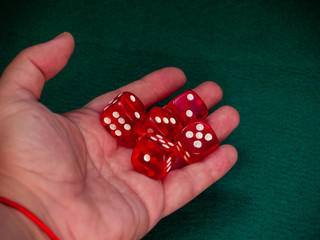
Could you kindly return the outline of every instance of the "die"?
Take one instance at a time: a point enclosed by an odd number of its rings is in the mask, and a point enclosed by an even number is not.
[[[170,170],[174,162],[178,155],[176,145],[167,139],[159,134],[147,134],[135,147],[132,154],[131,159],[132,164],[135,170],[149,177],[156,179],[160,179],[164,177]]]
[[[197,122],[193,122],[184,127],[175,142],[180,156],[189,164],[191,164],[200,161],[207,155],[217,149],[219,145],[219,141],[211,127],[207,123],[198,121]]]
[[[144,105],[134,94],[128,92],[124,92],[119,94],[116,98],[109,102],[109,103],[100,114],[100,120],[103,126],[109,131],[111,135],[118,138],[123,142],[132,146],[135,142],[133,141],[134,131],[137,126],[143,121],[146,115],[146,109]]]
[[[181,120],[177,119],[174,115],[165,109],[160,107],[153,107],[147,114],[143,122],[136,130],[135,134],[135,138],[137,142],[141,140],[146,134],[151,133],[159,134],[166,137],[168,140],[172,140],[175,135],[182,129],[182,124]]]
[[[195,121],[204,119],[208,114],[208,110],[206,105],[203,101],[194,91],[188,90],[179,95],[167,104],[164,108],[170,112],[175,116],[179,116],[180,119],[186,124],[190,123]]]

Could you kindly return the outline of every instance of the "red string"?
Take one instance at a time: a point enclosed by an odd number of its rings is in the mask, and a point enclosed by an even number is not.
[[[59,240],[57,236],[45,225],[42,221],[31,212],[27,209],[21,205],[13,201],[6,198],[0,196],[0,203],[2,203],[17,210],[22,213],[28,218],[32,221],[43,231],[53,240]]]

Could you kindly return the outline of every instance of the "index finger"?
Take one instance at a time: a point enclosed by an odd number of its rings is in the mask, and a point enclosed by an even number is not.
[[[179,68],[169,67],[158,70],[147,75],[141,79],[127,85],[116,90],[102,95],[96,98],[83,107],[88,108],[95,111],[100,112],[106,104],[120,93],[126,91],[131,92],[137,96],[144,104],[147,108],[159,101],[167,97],[176,91],[184,85],[186,81],[186,76]]]

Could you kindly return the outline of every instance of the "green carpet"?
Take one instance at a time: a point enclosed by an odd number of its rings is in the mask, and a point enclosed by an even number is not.
[[[49,40],[64,31],[72,32],[76,43],[75,51],[67,67],[56,77],[46,84],[41,101],[53,111],[60,113],[81,107],[96,96],[129,83],[157,69],[168,66],[180,67],[186,74],[188,81],[183,90],[190,89],[205,81],[211,80],[220,84],[224,91],[223,101],[217,107],[225,104],[234,106],[240,112],[241,120],[239,128],[225,141],[239,149],[239,160],[235,167],[223,178],[183,208],[161,221],[144,239],[176,239],[320,239],[320,106],[320,4],[316,1],[289,0],[277,1],[191,1],[93,1],[27,1],[5,0],[0,2],[0,68],[1,72],[19,51],[30,45]]]

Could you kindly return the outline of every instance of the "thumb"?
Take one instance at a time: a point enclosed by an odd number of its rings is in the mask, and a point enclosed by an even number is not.
[[[13,93],[13,97],[17,98],[26,95],[20,92],[28,93],[26,96],[39,99],[45,82],[54,76],[65,67],[74,49],[74,39],[70,33],[63,33],[51,41],[30,47],[20,52],[20,53],[9,65],[4,71],[0,80],[0,90]]]

